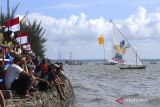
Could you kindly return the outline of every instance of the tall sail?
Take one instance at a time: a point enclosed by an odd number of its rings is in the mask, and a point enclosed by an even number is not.
[[[126,38],[120,31],[115,24],[111,21],[111,22],[113,26],[113,43],[111,48],[110,57],[108,60],[112,62],[117,63],[128,65],[143,65],[138,56],[137,53],[130,44]]]

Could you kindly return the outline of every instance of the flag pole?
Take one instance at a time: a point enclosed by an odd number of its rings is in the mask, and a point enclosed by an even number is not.
[[[104,66],[105,64],[105,47],[103,42],[104,54]]]
[[[2,18],[2,7],[1,0],[0,1],[0,10],[1,8],[0,13],[0,18]],[[0,23],[2,27],[2,20]]]
[[[104,37],[103,39],[103,43],[104,55],[104,70],[105,68],[105,56],[106,58],[105,54],[106,54],[105,50],[104,41]]]
[[[9,0],[7,0],[7,5],[8,17],[8,30],[9,32],[10,22],[10,11]]]
[[[105,50],[104,39],[102,34],[100,34],[98,40],[99,45],[103,45],[104,53],[104,60],[103,65],[104,63],[104,70],[105,68]]]

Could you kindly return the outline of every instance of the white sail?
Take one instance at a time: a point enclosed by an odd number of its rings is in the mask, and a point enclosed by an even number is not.
[[[128,65],[143,65],[138,56],[136,52],[130,44],[126,38],[119,30],[116,25],[112,22],[111,22],[113,26],[113,43],[109,56],[110,56],[108,60],[112,62],[117,63]]]

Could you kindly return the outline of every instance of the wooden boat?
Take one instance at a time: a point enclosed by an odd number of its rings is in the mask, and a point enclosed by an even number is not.
[[[141,65],[143,66],[135,66],[131,65],[133,66],[121,66],[118,68],[123,69],[143,69],[147,66]]]
[[[113,62],[112,62],[108,62],[103,65],[113,65],[118,64]]]
[[[157,64],[157,62],[150,62],[150,64]]]

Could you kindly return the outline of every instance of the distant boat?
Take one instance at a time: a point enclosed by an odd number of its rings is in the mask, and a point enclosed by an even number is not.
[[[113,26],[113,42],[112,47],[110,51],[110,55],[108,59],[111,62],[120,64],[123,65],[118,68],[122,69],[141,69],[145,68],[145,67],[142,62],[141,62],[139,57],[137,53],[131,45],[126,38],[120,31],[117,26],[116,26],[112,20],[110,21]]]
[[[118,64],[113,62],[112,62],[108,62],[103,65],[113,65]]]
[[[157,64],[157,62],[150,62],[150,64]]]

